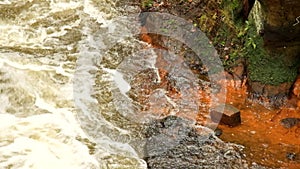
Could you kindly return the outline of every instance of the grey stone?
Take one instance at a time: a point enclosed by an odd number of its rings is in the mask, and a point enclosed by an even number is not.
[[[200,131],[194,128],[190,122],[179,117],[173,116],[169,116],[160,120],[156,120],[147,127],[145,135],[147,139],[145,147],[145,160],[147,163],[149,169],[191,169],[214,168],[248,168],[246,161],[243,158],[242,147],[234,144],[226,143],[214,136],[214,132],[207,128],[207,130]]]

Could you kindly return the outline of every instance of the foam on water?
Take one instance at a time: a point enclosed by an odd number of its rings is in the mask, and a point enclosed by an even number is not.
[[[131,87],[125,79],[124,81],[123,74],[116,70],[109,69],[107,68],[103,68],[103,70],[108,71],[106,72],[111,73],[116,84],[122,95],[123,94],[124,96],[128,96],[127,95],[126,93],[130,90]]]
[[[54,168],[58,169],[93,168],[146,168],[145,162],[138,157],[138,152],[125,140],[119,140],[108,134],[111,133],[126,137],[132,137],[130,131],[103,117],[102,112],[106,113],[111,110],[105,110],[93,96],[97,91],[95,87],[96,73],[103,54],[102,50],[106,48],[110,41],[123,32],[117,32],[115,36],[107,39],[105,30],[112,34],[116,31],[112,18],[122,14],[114,7],[115,1],[65,1],[24,1],[20,0],[10,1],[1,0],[0,9],[13,8],[17,11],[0,19],[0,97],[1,101],[0,110],[0,168]],[[103,80],[113,79],[112,75],[103,73]]]
[[[0,148],[1,158],[0,168],[12,167],[13,168],[87,168],[98,165],[96,160],[90,155],[87,147],[76,139],[77,136],[85,137],[85,133],[81,129],[75,117],[74,110],[70,103],[65,107],[58,105],[61,99],[64,103],[71,102],[72,96],[72,85],[63,85],[56,89],[50,79],[42,79],[41,75],[46,72],[50,71],[54,74],[59,71],[59,66],[57,72],[54,66],[52,69],[44,65],[26,65],[12,64],[12,61],[2,59],[2,63],[1,72],[6,73],[6,79],[9,79],[6,85],[1,84],[1,97],[4,100],[5,106],[1,106],[1,119]],[[47,94],[57,95],[49,99],[45,90],[49,90]],[[29,93],[18,93],[18,90],[25,91]],[[31,98],[35,101],[30,102],[25,100]],[[13,112],[14,107],[19,112]],[[36,76],[31,76],[32,72]],[[6,92],[12,88],[11,92]],[[45,84],[50,86],[43,86]]]

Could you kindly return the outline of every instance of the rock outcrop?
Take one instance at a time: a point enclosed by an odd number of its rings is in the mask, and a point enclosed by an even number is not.
[[[290,93],[290,89],[296,77],[300,59],[299,55],[300,53],[300,26],[299,22],[300,14],[300,1],[267,0],[259,0],[261,1],[256,1],[249,18],[249,23],[254,22],[254,25],[249,24],[249,30],[247,34],[248,38],[246,41],[245,46],[246,50],[248,51],[246,55],[247,59],[247,71],[249,82],[249,91],[255,95],[269,99],[275,103],[274,105],[280,106],[282,99]]]
[[[188,121],[176,116],[169,116],[161,120],[153,121],[145,132],[147,140],[145,150],[145,159],[150,169],[181,169],[218,168],[249,168],[246,162],[243,158],[242,147],[235,144],[225,143],[216,137],[210,129],[203,128],[199,129],[194,128]]]

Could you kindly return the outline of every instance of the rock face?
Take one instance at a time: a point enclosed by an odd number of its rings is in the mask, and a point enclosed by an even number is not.
[[[292,0],[262,0],[258,2],[260,2],[262,6],[263,13],[265,13],[264,28],[264,37],[265,44],[271,45],[275,45],[282,44],[280,45],[294,44],[292,45],[300,44],[300,26],[299,19],[296,18],[300,16],[300,1]]]
[[[297,108],[298,106],[300,109],[300,76],[298,76],[296,81],[294,83],[292,91],[294,95],[298,98],[297,104]],[[300,71],[300,70],[298,71],[299,73]]]
[[[299,64],[300,41],[300,21],[299,23],[300,15],[300,1],[286,0],[287,1],[279,0],[258,0],[255,4],[250,15],[256,26],[256,33],[252,33],[249,37],[253,39],[256,45],[252,50],[253,52],[248,57],[248,63],[249,91],[252,93],[275,101],[275,104],[280,105],[280,99],[288,95],[291,87],[297,75],[297,71]],[[258,43],[261,39],[262,43]]]
[[[294,84],[293,89],[293,94],[297,96],[299,99],[300,97],[300,76],[298,76],[298,77]]]
[[[211,168],[248,168],[247,163],[242,159],[241,147],[236,145],[223,142],[213,135],[213,132],[209,129],[203,129],[199,131],[193,127],[191,125],[187,120],[174,116],[169,116],[163,119],[155,121],[149,125],[145,133],[147,140],[145,148],[145,159],[150,169],[188,169]]]

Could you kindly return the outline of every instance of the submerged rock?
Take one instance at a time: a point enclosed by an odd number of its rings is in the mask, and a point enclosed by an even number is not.
[[[145,159],[150,169],[180,169],[217,168],[248,168],[241,152],[242,147],[234,144],[225,143],[216,137],[210,129],[203,127],[201,131],[192,126],[190,122],[179,117],[173,116],[169,116],[161,120],[157,120],[150,124],[145,131],[145,134],[147,139],[145,147]]]
[[[216,128],[214,132],[217,137],[218,135],[218,137],[222,135],[223,133],[222,129],[217,128],[217,130]]]
[[[300,124],[300,118],[285,118],[281,120],[280,119],[280,123],[283,127],[288,129],[294,127],[292,126],[297,126],[295,125]]]
[[[286,154],[286,158],[289,160],[293,160],[292,161],[296,159],[297,156],[296,153],[290,152]]]

